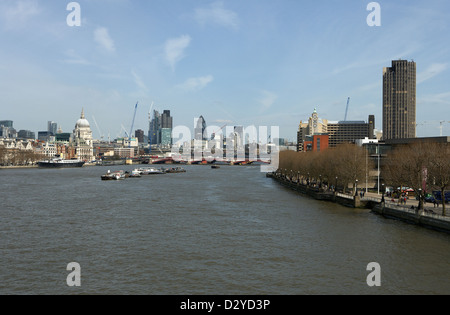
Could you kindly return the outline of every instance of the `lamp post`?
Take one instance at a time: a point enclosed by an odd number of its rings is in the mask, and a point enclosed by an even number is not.
[[[384,203],[385,203],[385,185],[383,182],[382,187],[382,197],[381,202]]]
[[[355,196],[357,196],[358,186],[358,181],[356,178],[355,183]]]
[[[335,181],[336,179],[335,184],[335,192],[337,195],[337,188],[338,180],[338,176],[336,176]]]
[[[380,191],[380,148],[378,143],[377,148],[378,164],[378,171],[377,169],[378,176],[377,181],[378,195],[378,197],[380,193],[379,189]]]
[[[419,201],[418,210],[421,210],[423,204],[422,201],[422,190],[423,189],[419,188]]]

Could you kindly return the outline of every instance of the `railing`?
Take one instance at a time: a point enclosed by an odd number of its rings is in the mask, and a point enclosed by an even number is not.
[[[413,209],[409,208],[406,206],[399,205],[394,202],[389,201],[385,203],[387,207],[393,209],[408,213],[415,214],[419,214],[417,208]],[[440,215],[440,214],[435,213],[430,210],[424,209],[425,210],[421,211],[420,216],[425,217],[429,217],[438,220],[449,221],[450,223],[450,217]]]

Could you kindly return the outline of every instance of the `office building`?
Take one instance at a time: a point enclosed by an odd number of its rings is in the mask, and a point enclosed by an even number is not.
[[[29,130],[20,130],[18,133],[18,138],[25,139],[35,140],[35,133]]]
[[[149,139],[150,145],[159,145],[161,142],[160,128],[161,124],[161,117],[160,113],[156,110],[154,110],[153,115],[153,117],[150,122],[149,131]]]
[[[48,121],[48,126],[47,131],[52,134],[51,135],[55,136],[57,133],[58,128],[57,123],[56,123],[52,121]]]
[[[46,131],[39,131],[38,134],[38,140],[44,142],[53,142],[53,136],[50,132]]]
[[[2,120],[4,121],[0,121],[0,127],[14,128],[13,127],[13,121],[7,120]]]
[[[301,152],[306,151],[306,147],[304,147],[304,143],[307,139],[308,136],[313,136],[316,134],[326,134],[328,121],[324,119],[320,119],[318,113],[315,108],[314,111],[310,117],[307,122],[300,121],[299,128],[297,135],[297,151]]]
[[[170,110],[164,110],[162,114],[155,110],[153,113],[153,117],[150,122],[149,131],[149,139],[150,145],[155,145],[169,147],[172,145],[172,140],[173,118],[171,115]]]
[[[138,140],[139,143],[143,143],[144,141],[144,131],[140,129],[139,129],[135,131],[135,136]]]
[[[172,147],[172,138],[173,122],[173,118],[171,117],[170,110],[164,110],[162,115],[161,116],[161,131],[160,129],[161,137],[161,146],[168,148]]]
[[[328,147],[333,148],[344,143],[354,143],[358,140],[367,138],[371,139],[375,139],[375,115],[369,115],[368,122],[362,121],[345,121],[331,122],[325,119],[320,119],[317,111],[315,109],[307,123],[300,122],[299,129],[297,135],[297,151],[301,152],[308,151],[317,151],[327,149]]]
[[[383,68],[383,140],[395,139],[416,138],[416,64],[414,61],[400,60],[392,61],[392,66]]]
[[[208,140],[207,138],[206,129],[207,127],[205,119],[201,116],[196,120],[195,124],[194,137],[195,140]]]
[[[358,140],[367,138],[372,139],[374,138],[373,131],[374,128],[368,123],[364,121],[341,121],[337,122],[329,122],[327,126],[327,133],[329,136],[329,147],[336,147],[341,144],[348,143],[354,143]],[[370,134],[370,130],[372,130],[372,134]]]
[[[164,110],[162,115],[161,116],[161,128],[168,129],[173,129],[173,117],[172,119],[170,110]]]
[[[13,127],[13,121],[7,120],[2,120],[4,121],[0,121],[0,137],[5,138],[15,138],[17,137],[17,133],[15,129]]]

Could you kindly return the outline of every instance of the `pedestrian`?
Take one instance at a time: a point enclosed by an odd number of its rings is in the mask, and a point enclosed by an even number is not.
[[[434,208],[436,208],[436,200],[433,200]]]

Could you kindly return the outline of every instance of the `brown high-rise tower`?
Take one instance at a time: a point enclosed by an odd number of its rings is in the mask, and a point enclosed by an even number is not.
[[[416,138],[416,63],[413,61],[402,60],[392,61],[392,67],[387,67],[383,69],[383,140],[393,139]]]

